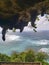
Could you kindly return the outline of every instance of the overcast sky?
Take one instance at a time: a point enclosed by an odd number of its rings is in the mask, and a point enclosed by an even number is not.
[[[49,15],[47,15],[48,18],[46,18],[46,16],[46,15],[42,17],[40,15],[39,18],[41,20],[37,21],[39,20],[36,21],[37,26],[37,30],[49,30],[49,23],[48,19],[49,19]]]
[[[47,18],[46,19],[46,15],[42,17],[39,15],[38,18],[39,16],[39,20],[35,20],[37,21],[35,22],[37,25],[36,24],[37,28],[36,30],[38,31],[45,30],[49,30],[49,22]],[[29,26],[30,23],[29,23],[27,28],[24,29],[25,31],[30,30],[31,32],[32,28],[30,24]],[[49,16],[47,14],[48,18],[49,18]],[[28,29],[28,27],[29,27],[29,28]]]

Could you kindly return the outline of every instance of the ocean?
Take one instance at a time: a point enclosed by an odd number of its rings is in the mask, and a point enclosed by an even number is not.
[[[4,42],[2,41],[1,36],[2,36],[0,32],[0,53],[6,54],[9,55],[14,51],[18,52],[22,52],[28,49],[32,49],[36,51],[36,52],[40,51],[47,52],[45,53],[49,54],[49,31],[38,31],[36,32],[30,31],[26,32],[22,32],[22,33],[17,32],[13,33],[15,32],[11,33],[7,33],[6,36],[6,41]]]

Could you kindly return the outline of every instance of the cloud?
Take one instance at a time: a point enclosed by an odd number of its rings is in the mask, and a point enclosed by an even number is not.
[[[49,30],[49,22],[47,18],[46,17],[46,13],[45,16],[41,17],[40,15],[38,16],[40,20],[38,22],[36,19],[37,29],[38,30]],[[47,16],[49,16],[48,14]]]
[[[6,39],[5,43],[2,39],[2,35],[0,33],[0,42],[1,44],[4,43],[7,44],[7,42],[10,43],[8,42],[17,41],[21,41],[21,37],[18,35],[10,34],[6,34]],[[2,42],[2,43],[1,43],[1,42]]]
[[[6,41],[8,41],[8,42],[16,40],[17,41],[21,41],[20,36],[16,35],[8,35],[10,34],[6,35]]]
[[[2,30],[2,29],[0,26],[0,34]]]
[[[35,21],[37,28],[36,30],[38,31],[43,30],[49,30],[49,20],[48,22],[49,15],[47,15],[45,14],[42,18],[40,15],[38,16],[39,18],[40,19]],[[33,26],[32,28],[30,21],[28,25],[28,27],[27,25],[24,29],[24,31],[33,31]],[[45,17],[48,16],[48,18]]]

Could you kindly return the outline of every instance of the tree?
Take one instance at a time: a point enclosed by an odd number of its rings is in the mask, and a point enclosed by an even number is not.
[[[34,62],[35,60],[35,52],[33,50],[29,50],[26,54],[25,58],[25,62]]]
[[[16,60],[18,56],[18,54],[14,51],[13,53],[12,51],[11,57],[11,61],[14,61],[12,62],[16,61]]]
[[[19,58],[14,58],[16,59],[11,59],[11,62],[21,62],[23,61]]]
[[[19,54],[18,58],[20,58],[22,62],[25,62],[26,52],[23,52]]]
[[[43,52],[39,52],[38,54],[37,52],[37,60],[42,62],[48,58],[48,55],[47,54]]]
[[[10,57],[5,54],[1,54],[0,52],[0,62],[10,62]]]

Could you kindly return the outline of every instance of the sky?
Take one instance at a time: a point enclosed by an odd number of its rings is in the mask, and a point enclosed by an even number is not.
[[[38,20],[40,21],[36,20],[37,27],[37,30],[49,30],[49,20],[48,22],[49,18],[49,15],[44,14],[46,15],[42,17],[40,15],[38,16],[40,20]],[[47,18],[46,19],[46,17],[47,17]]]
[[[38,31],[49,30],[49,23],[48,19],[49,19],[49,15],[44,14],[46,15],[42,17],[40,15],[38,16],[39,20],[36,20],[35,25],[36,23],[37,29],[36,30]],[[26,30],[32,31],[33,29],[30,24],[29,22],[28,27],[27,27],[23,30],[28,31]],[[45,17],[47,16],[48,18]]]

